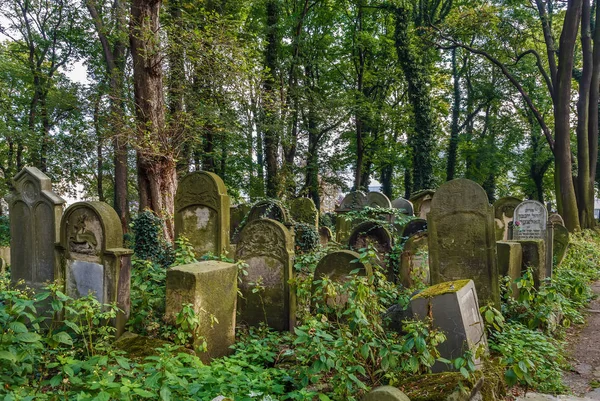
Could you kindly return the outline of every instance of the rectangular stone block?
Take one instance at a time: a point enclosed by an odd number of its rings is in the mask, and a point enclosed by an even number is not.
[[[518,298],[519,293],[519,289],[514,281],[520,277],[521,277],[522,271],[522,248],[520,243],[507,241],[499,241],[495,244],[497,245],[498,265],[499,274],[502,276],[510,276],[512,284],[512,290],[513,298]]]
[[[232,351],[229,347],[235,343],[236,308],[237,298],[237,268],[235,264],[217,261],[204,261],[186,265],[172,267],[167,271],[166,288],[166,320],[174,323],[177,315],[182,309],[182,304],[192,304],[194,310],[200,321],[197,335],[205,338],[208,351],[199,355],[203,362],[208,363],[210,360],[230,354]]]
[[[441,357],[451,360],[463,356],[466,351],[470,349],[475,353],[480,344],[487,350],[487,343],[483,320],[479,312],[479,304],[474,282],[470,280],[459,280],[441,283],[430,287],[413,297],[410,302],[410,306],[413,313],[417,318],[423,319],[431,315],[433,326],[446,334],[447,340],[438,346]],[[431,370],[435,373],[451,370],[451,366],[438,361]],[[475,359],[476,366],[480,365],[480,359]]]
[[[527,267],[532,267],[535,288],[539,288],[541,283],[546,279],[546,260],[545,241],[541,239],[531,239],[529,240],[521,240],[515,241],[521,244],[522,250],[522,272],[526,271]]]

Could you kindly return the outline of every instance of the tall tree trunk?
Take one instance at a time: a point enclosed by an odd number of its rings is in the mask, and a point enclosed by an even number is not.
[[[592,67],[592,74],[590,82],[590,93],[588,118],[589,120],[588,133],[590,185],[594,186],[596,182],[598,150],[599,122],[598,124],[599,108],[600,76],[600,5],[596,1],[595,8],[595,14],[594,25],[592,34],[593,42]],[[593,210],[595,192],[593,186],[590,192],[591,197],[590,201]],[[596,215],[591,222],[596,224]]]
[[[448,148],[448,154],[446,174],[446,180],[449,181],[454,179],[457,159],[457,153],[459,138],[459,122],[461,98],[460,82],[456,57],[457,48],[456,47],[452,49],[452,64],[453,86],[453,102],[452,117],[450,138]]]
[[[102,148],[103,142],[103,136],[101,131],[99,118],[100,110],[100,106],[102,95],[98,94],[97,98],[95,99],[94,106],[93,120],[95,133],[96,133],[97,159],[97,169],[96,173],[97,177],[97,187],[98,197],[99,201],[103,202],[105,200],[104,196],[103,181],[104,178],[103,169],[104,160]]]

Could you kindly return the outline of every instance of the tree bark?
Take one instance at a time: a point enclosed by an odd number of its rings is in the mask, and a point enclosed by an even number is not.
[[[456,57],[457,48],[456,47],[452,49],[452,63],[453,87],[453,102],[452,117],[450,138],[448,148],[448,154],[446,174],[446,180],[449,181],[454,178],[456,166],[459,131],[459,122],[461,98],[461,94],[459,76]]]

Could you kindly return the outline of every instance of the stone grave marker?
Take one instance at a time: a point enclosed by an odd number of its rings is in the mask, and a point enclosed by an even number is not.
[[[565,227],[565,224],[563,219],[561,215],[557,213],[550,213],[548,220],[550,222],[554,223],[554,229],[558,225]]]
[[[247,219],[246,224],[253,221],[266,218],[278,221],[286,226],[290,225],[291,220],[288,212],[279,201],[271,199],[267,199],[258,202],[252,206]]]
[[[239,232],[241,229],[241,225],[247,217],[251,209],[251,206],[247,204],[241,204],[235,207],[230,207],[230,244],[236,244],[239,237]]]
[[[494,208],[496,228],[496,239],[500,241],[505,241],[509,239],[509,223],[513,221],[514,212],[515,208],[523,201],[515,197],[504,197],[499,199],[493,204]]]
[[[401,197],[399,197],[392,202],[392,206],[394,209],[398,209],[404,214],[408,216],[414,216],[414,209],[413,204],[409,201]]]
[[[379,258],[378,264],[382,267],[389,281],[394,281],[395,277],[392,265],[386,262],[385,257],[391,250],[393,246],[393,239],[391,234],[384,226],[377,222],[370,221],[366,221],[355,227],[352,232],[348,241],[349,247],[354,250],[359,250],[366,247],[371,244],[375,249]]]
[[[295,293],[290,287],[289,280],[294,277],[293,266],[293,237],[287,228],[279,222],[271,219],[258,219],[250,222],[242,230],[236,252],[236,260],[243,260],[248,264],[247,275],[242,275],[242,280],[239,286],[242,295],[238,301],[238,310],[240,314],[240,321],[251,326],[255,326],[264,321],[270,327],[278,331],[292,330],[295,324],[295,312],[296,308]],[[256,288],[262,288],[257,292],[252,291]]]
[[[408,221],[404,226],[401,231],[401,236],[407,238],[419,232],[427,231],[427,220],[418,218]]]
[[[497,241],[498,268],[500,276],[509,276],[512,283],[511,285],[513,298],[518,298],[520,290],[514,281],[522,276],[522,260],[523,256],[522,251],[522,247],[520,243],[512,241]]]
[[[0,258],[3,262],[5,266],[10,266],[11,264],[11,252],[10,247],[0,247]]]
[[[546,258],[545,262],[546,270],[546,277],[552,277],[553,253],[553,223],[548,223],[548,215],[546,207],[540,202],[532,200],[527,200],[518,205],[515,209],[513,220],[512,239],[519,240],[542,239],[545,243]]]
[[[526,269],[531,267],[533,276],[535,288],[539,289],[540,286],[547,276],[545,241],[540,239],[531,239],[527,240],[518,240],[517,242],[521,244],[522,252],[522,271],[528,270]]]
[[[333,234],[330,228],[325,226],[321,226],[319,229],[320,244],[325,247],[331,240],[332,242]]]
[[[496,308],[500,309],[500,296],[493,209],[483,188],[473,181],[465,179],[456,179],[443,184],[434,195],[427,221],[428,225],[429,253],[430,271],[432,284],[464,279],[473,279],[482,304],[492,302]]]
[[[336,219],[336,241],[340,243],[346,243],[354,226],[360,222],[346,219],[345,215],[349,212],[363,209],[367,204],[367,195],[361,191],[354,191],[346,195],[342,201],[339,208],[336,211],[337,218]]]
[[[409,397],[397,388],[390,386],[381,386],[372,390],[363,397],[361,401],[410,401]]]
[[[230,202],[225,185],[220,177],[213,173],[207,172],[194,172],[187,175],[180,180],[175,197],[175,236],[183,235],[189,239],[198,258],[210,252],[215,255],[226,254],[229,250],[230,208]]]
[[[429,285],[431,280],[430,278],[428,248],[428,236],[427,232],[418,232],[409,237],[404,244],[401,256],[401,263],[399,275],[400,281],[403,286],[410,289],[419,283],[423,283]]]
[[[296,222],[308,224],[312,226],[317,230],[319,221],[319,215],[315,205],[312,199],[304,197],[300,197],[302,198],[297,198],[290,201],[290,214],[293,220]]]
[[[568,248],[569,242],[569,233],[565,226],[558,224],[554,224],[553,247],[553,258],[557,267],[561,264],[566,254]]]
[[[118,314],[116,319],[113,323],[117,329],[117,336],[123,333],[130,311],[130,292],[131,260],[132,250],[123,248],[123,234],[120,220],[116,212],[107,204],[103,202],[80,202],[72,205],[66,210],[62,218],[60,228],[60,243],[56,246],[61,256],[61,266],[65,283],[66,294],[74,298],[78,298],[93,293],[98,301],[105,304],[114,303],[124,312]]]
[[[235,343],[235,334],[238,268],[236,264],[217,261],[203,261],[190,264],[172,267],[167,270],[166,287],[166,308],[165,319],[174,324],[178,313],[182,312],[182,304],[192,304],[194,311],[201,321],[196,334],[204,339],[207,344],[207,352],[200,353],[201,360],[206,363],[213,359],[231,354],[233,350],[228,348]]]
[[[372,207],[378,207],[382,208],[391,209],[392,207],[391,201],[389,199],[386,195],[380,192],[368,192],[367,195],[367,206]]]
[[[426,219],[429,212],[431,208],[431,204],[435,191],[430,189],[420,191],[412,195],[410,199],[414,207],[414,215],[422,219]]]
[[[54,246],[59,241],[59,226],[65,201],[52,191],[51,179],[35,167],[26,167],[14,177],[14,190],[7,200],[9,207],[11,242],[10,252],[11,270],[11,282],[14,284],[23,279],[26,286],[35,290],[40,289],[45,283],[60,279],[59,259]]]
[[[410,302],[411,311],[419,318],[423,319],[429,316],[433,318],[432,325],[446,334],[447,340],[438,346],[441,357],[450,360],[463,356],[468,349],[474,351],[480,346],[487,348],[487,343],[483,319],[480,314],[478,298],[474,282],[468,279],[441,283],[430,287],[413,297]],[[434,374],[453,369],[447,364],[438,361],[431,367]],[[482,362],[475,358],[476,367]]]

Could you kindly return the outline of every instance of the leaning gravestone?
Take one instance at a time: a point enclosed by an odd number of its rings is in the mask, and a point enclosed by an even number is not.
[[[290,219],[289,214],[285,207],[279,201],[271,199],[260,201],[253,205],[248,215],[247,219],[246,224],[253,221],[266,218],[277,221],[285,225],[289,225],[291,220]]]
[[[414,209],[413,204],[409,201],[401,197],[396,199],[392,202],[392,207],[399,210],[404,214],[408,216],[414,216]]]
[[[372,207],[378,207],[382,208],[391,209],[392,207],[391,201],[389,199],[386,195],[380,192],[369,192],[367,195],[367,206]]]
[[[46,283],[60,278],[60,273],[58,256],[55,250],[55,245],[59,239],[59,226],[65,201],[52,191],[52,185],[50,179],[38,169],[33,167],[27,167],[14,177],[14,191],[7,199],[9,206],[11,241],[10,253],[11,267],[11,282],[14,284],[23,279],[26,286],[38,290]]]
[[[548,221],[554,223],[554,225],[555,229],[557,225],[560,225],[564,227],[565,225],[564,221],[561,215],[557,213],[550,213],[549,218],[548,216]]]
[[[242,275],[239,286],[241,294],[238,304],[240,321],[251,326],[257,326],[260,322],[264,322],[270,327],[278,331],[292,330],[295,324],[295,291],[290,288],[289,280],[293,278],[293,238],[288,229],[282,223],[269,219],[252,220],[242,230],[236,252],[236,260],[244,260],[247,264],[247,275]]]
[[[427,221],[428,222],[430,270],[432,284],[461,279],[473,279],[482,304],[492,302],[496,308],[500,309],[500,296],[493,209],[483,188],[473,181],[466,179],[456,179],[445,183],[438,189],[433,198]]]
[[[513,221],[514,211],[517,206],[523,201],[514,197],[503,197],[494,202],[494,208],[496,228],[496,239],[499,241],[505,241],[509,239],[509,223]]]
[[[354,191],[346,195],[342,201],[339,208],[336,211],[337,218],[336,219],[336,240],[340,243],[346,243],[355,224],[359,223],[345,217],[349,212],[362,210],[367,204],[367,195],[361,191]]]
[[[512,297],[518,300],[520,290],[517,284],[516,280],[520,278],[522,274],[522,269],[523,251],[520,243],[513,241],[497,241],[496,243],[497,247],[498,269],[500,276],[509,276],[512,292]]]
[[[411,196],[410,200],[414,206],[414,212],[416,216],[422,219],[426,219],[429,212],[431,208],[431,204],[435,191],[433,190],[423,190],[416,193]]]
[[[66,210],[62,218],[60,228],[60,243],[56,246],[61,256],[61,265],[65,282],[66,294],[74,298],[86,296],[91,292],[100,303],[106,304],[115,303],[121,311],[113,323],[117,329],[117,336],[123,333],[130,311],[130,292],[131,260],[132,250],[123,248],[123,234],[120,220],[116,212],[107,204],[103,202],[80,202],[72,205]]]
[[[569,233],[567,229],[562,225],[556,224],[554,225],[553,246],[553,257],[557,267],[560,265],[566,254],[569,243]]]
[[[553,223],[548,224],[548,215],[546,207],[542,203],[532,200],[527,200],[518,205],[515,209],[513,220],[512,240],[528,240],[539,239],[543,240],[545,244],[546,258],[545,262],[546,272],[546,277],[552,277],[553,253]]]
[[[220,177],[213,173],[207,172],[194,172],[183,177],[179,183],[175,199],[175,236],[183,235],[189,239],[197,257],[210,253],[217,255],[226,254],[229,249],[230,209],[229,199],[225,185]]]
[[[400,281],[403,286],[407,288],[412,288],[419,283],[430,285],[430,276],[428,250],[428,236],[427,232],[419,232],[409,237],[404,244],[401,256],[401,263],[399,275]]]
[[[433,327],[439,329],[445,333],[447,337],[446,341],[437,346],[441,357],[450,360],[462,357],[467,350],[471,350],[475,356],[475,351],[480,345],[487,349],[484,323],[479,311],[479,305],[477,293],[473,281],[469,279],[445,282],[432,286],[413,297],[410,302],[410,307],[413,313],[420,319],[431,317]],[[432,371],[436,373],[453,369],[446,364],[438,361],[432,367]],[[477,367],[480,363],[480,358],[475,358],[474,362]]]
[[[321,226],[319,229],[320,245],[325,246],[331,241],[333,237],[333,233],[332,233],[330,228],[325,226]]]
[[[315,230],[318,229],[319,215],[313,200],[305,197],[300,197],[302,198],[297,198],[290,201],[290,214],[293,220],[297,222],[302,223],[308,224],[315,228]]]
[[[394,281],[395,276],[393,266],[386,261],[386,256],[391,250],[393,246],[393,239],[391,233],[380,223],[371,221],[367,221],[360,224],[353,229],[348,242],[350,249],[357,250],[367,248],[370,244],[374,247],[379,258],[378,264],[382,267],[389,281]]]

